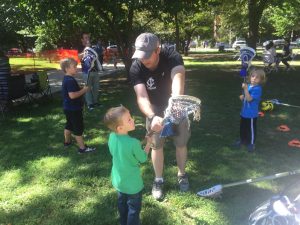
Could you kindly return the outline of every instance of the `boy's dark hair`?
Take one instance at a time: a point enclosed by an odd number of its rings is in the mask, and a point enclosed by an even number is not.
[[[60,66],[63,72],[66,73],[66,69],[69,68],[70,68],[71,65],[73,65],[77,66],[77,61],[73,58],[65,58],[64,60],[63,58],[60,62]]]
[[[125,107],[121,105],[122,106],[114,107],[110,108],[106,113],[103,120],[104,124],[111,130],[115,132],[116,131],[118,126],[122,124],[121,118],[124,114],[125,113],[130,111]]]

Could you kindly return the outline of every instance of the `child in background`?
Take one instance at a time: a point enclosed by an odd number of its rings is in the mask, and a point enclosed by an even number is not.
[[[79,146],[78,153],[84,153],[91,152],[96,150],[95,148],[89,147],[84,144],[83,136],[82,135],[84,130],[83,121],[83,114],[82,110],[83,106],[82,96],[89,90],[89,86],[85,86],[81,90],[74,76],[76,75],[77,71],[77,63],[75,59],[71,58],[67,58],[60,61],[60,65],[62,70],[65,74],[62,84],[63,106],[64,112],[66,116],[67,121],[65,126],[64,133],[65,140],[64,141],[64,146],[67,147],[71,145],[71,133],[73,132],[78,145]]]
[[[123,106],[115,107],[108,110],[104,117],[104,123],[112,132],[110,133],[108,142],[109,150],[112,156],[112,170],[111,172],[112,184],[118,193],[118,209],[120,216],[120,225],[140,225],[140,220],[139,215],[141,210],[142,198],[142,191],[144,187],[139,165],[147,160],[147,156],[150,150],[150,138],[147,142],[145,149],[143,151],[140,141],[129,136],[128,132],[135,129],[135,124],[133,119],[130,114],[129,110]]]
[[[245,83],[242,84],[242,88],[245,94],[240,95],[240,99],[243,103],[240,115],[241,116],[240,125],[240,139],[237,144],[239,148],[242,145],[246,145],[248,149],[248,152],[252,152],[255,150],[256,130],[256,123],[258,115],[259,109],[259,104],[261,99],[262,91],[262,85],[266,82],[266,78],[265,73],[262,69],[253,69],[247,78],[249,84]]]

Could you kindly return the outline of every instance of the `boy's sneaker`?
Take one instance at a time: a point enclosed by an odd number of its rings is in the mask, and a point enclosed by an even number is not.
[[[164,198],[163,189],[163,182],[161,181],[157,181],[159,182],[154,181],[153,184],[152,191],[152,195],[155,199],[159,201],[163,199]]]
[[[249,144],[247,147],[249,153],[253,153],[255,149],[255,144]]]
[[[94,147],[90,147],[86,146],[84,149],[80,149],[79,147],[78,152],[80,154],[87,153],[95,151],[97,149]]]
[[[94,105],[88,105],[88,110],[90,111],[94,110]]]
[[[71,142],[67,143],[69,142],[64,142],[64,148],[66,148],[70,147],[72,143]]]
[[[178,182],[180,190],[180,191],[185,192],[189,190],[189,185],[188,176],[186,172],[184,175],[182,175],[178,176]]]

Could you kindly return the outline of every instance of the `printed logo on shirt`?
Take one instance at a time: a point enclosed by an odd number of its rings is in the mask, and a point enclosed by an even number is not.
[[[156,88],[154,80],[151,76],[147,81],[146,84],[148,85],[146,85],[148,90],[155,90]]]

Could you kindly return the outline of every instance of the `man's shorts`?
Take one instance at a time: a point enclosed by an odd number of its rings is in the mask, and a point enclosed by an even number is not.
[[[175,131],[176,135],[171,137],[176,148],[178,147],[182,147],[186,146],[191,135],[191,132],[188,118],[187,118],[183,120],[176,126],[175,125],[176,129]],[[151,137],[152,143],[152,147],[155,151],[155,149],[159,149],[163,147],[165,140],[165,138],[161,138],[160,136],[160,132],[158,133],[155,132]],[[150,119],[146,118],[146,127],[148,134],[150,131],[150,125],[149,120]]]
[[[64,109],[64,114],[65,112],[67,123],[66,121],[65,129],[72,131],[75,136],[82,136],[84,128],[83,121],[83,117],[82,110],[75,111],[65,110]]]

